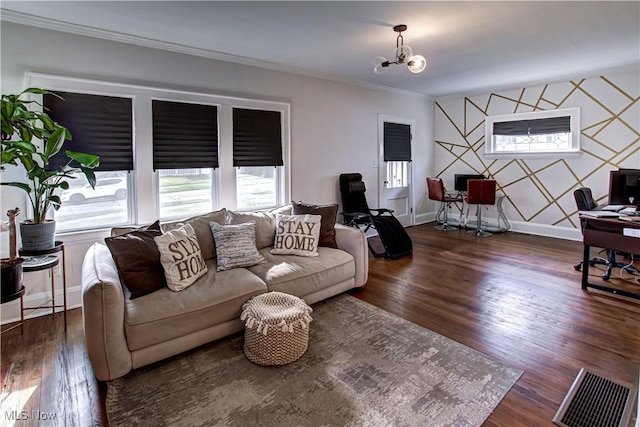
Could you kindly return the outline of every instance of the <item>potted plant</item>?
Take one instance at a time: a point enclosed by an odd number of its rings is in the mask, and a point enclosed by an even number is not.
[[[8,229],[10,233],[9,245],[10,247],[10,255],[8,259],[1,259],[1,302],[3,303],[11,301],[18,298],[24,294],[24,289],[22,286],[23,266],[24,258],[17,258],[16,231],[16,218],[20,212],[20,208],[16,208],[7,212],[9,218]],[[3,231],[5,231],[4,224],[3,225]]]
[[[72,138],[69,130],[51,119],[40,102],[21,98],[25,95],[51,95],[63,99],[54,93],[38,88],[28,88],[19,94],[1,95],[1,138],[2,150],[0,163],[3,170],[7,164],[24,166],[27,182],[4,182],[0,184],[23,189],[27,194],[34,218],[19,223],[23,249],[34,250],[46,250],[54,247],[55,221],[46,218],[50,208],[59,209],[62,201],[56,191],[69,189],[68,179],[75,179],[74,174],[83,173],[93,189],[96,179],[92,169],[99,165],[99,157],[95,155],[65,150],[69,161],[61,167],[52,171],[48,166],[53,156],[60,152],[65,141]],[[28,108],[34,106],[34,111]]]

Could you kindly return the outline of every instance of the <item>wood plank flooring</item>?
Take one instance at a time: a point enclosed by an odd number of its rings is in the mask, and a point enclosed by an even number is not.
[[[640,302],[595,292],[583,292],[580,287],[581,274],[572,267],[581,258],[582,245],[578,242],[512,233],[497,234],[488,238],[478,238],[466,235],[463,231],[440,232],[433,229],[433,223],[407,228],[414,244],[413,256],[394,261],[371,257],[369,280],[365,287],[351,292],[355,296],[411,321],[523,370],[524,374],[484,424],[488,426],[550,426],[552,418],[580,368],[585,368],[630,387],[637,388],[640,365]],[[81,310],[69,311],[69,328],[65,335],[62,316],[47,316],[27,321],[23,337],[18,328],[1,335],[2,366],[12,365],[0,402],[0,425],[33,426],[107,426],[104,405],[106,385],[95,380],[85,351]],[[26,410],[30,417],[33,410],[56,414],[53,420],[8,421],[12,410],[19,417]],[[640,291],[640,285],[624,282],[615,275],[609,282]],[[590,272],[594,282],[603,271],[595,267]]]

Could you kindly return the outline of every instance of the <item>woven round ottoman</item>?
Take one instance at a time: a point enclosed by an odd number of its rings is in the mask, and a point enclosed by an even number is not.
[[[244,351],[247,358],[253,363],[265,366],[284,365],[296,361],[306,352],[308,346],[309,324],[312,320],[310,314],[313,310],[300,298],[282,292],[269,292],[254,297],[244,304],[241,320],[245,322],[245,330]]]

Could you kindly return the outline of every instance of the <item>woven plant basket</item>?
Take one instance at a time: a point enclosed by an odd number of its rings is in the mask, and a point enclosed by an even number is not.
[[[254,297],[244,304],[241,320],[245,322],[245,332],[244,351],[246,356],[251,362],[265,366],[283,365],[294,362],[306,352],[308,346],[309,324],[312,319],[310,315],[312,309],[301,299],[292,295],[279,292],[270,292]]]

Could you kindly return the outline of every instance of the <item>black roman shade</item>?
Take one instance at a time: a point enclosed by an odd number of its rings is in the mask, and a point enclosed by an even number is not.
[[[277,111],[269,111],[233,108],[233,167],[283,166],[282,141],[281,113]]]
[[[164,169],[217,168],[219,164],[218,159],[218,130],[217,107],[209,105],[153,100],[152,105],[153,129],[153,170]]]
[[[501,122],[494,122],[493,127],[493,135],[517,136],[528,135],[553,134],[570,132],[570,116],[557,117],[538,119]]]
[[[384,162],[397,161],[411,161],[411,129],[410,125],[387,122],[384,123]]]
[[[133,169],[132,100],[128,98],[61,92],[55,92],[65,100],[47,94],[43,95],[43,104],[47,112],[53,120],[68,128],[72,136],[71,140],[66,141],[62,150],[51,159],[48,169],[52,170],[57,169],[67,163],[69,159],[65,154],[64,150],[83,152],[100,156],[100,164],[95,171],[117,171]]]

